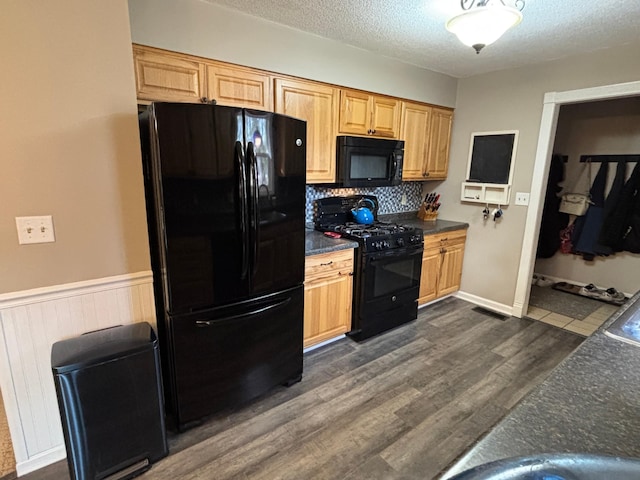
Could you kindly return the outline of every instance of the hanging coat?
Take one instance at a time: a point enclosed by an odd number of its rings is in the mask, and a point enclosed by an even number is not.
[[[604,219],[608,218],[616,207],[622,193],[626,177],[627,163],[623,161],[617,163],[616,175],[610,190],[606,198],[603,211],[603,225],[604,223]],[[595,247],[595,252],[599,255],[607,256],[614,253],[612,247],[601,244],[599,240]],[[601,230],[598,235],[599,239],[602,231],[602,225]]]
[[[559,185],[564,179],[564,162],[562,156],[558,155],[553,155],[551,161],[541,223],[537,249],[537,258],[550,258],[557,252],[560,247],[561,242],[560,233],[568,222],[568,215],[563,213],[559,212],[560,198],[557,194],[563,189]]]
[[[633,253],[640,253],[640,185],[636,190],[632,208],[629,215],[623,239],[623,250]]]
[[[629,225],[629,221],[637,193],[640,186],[640,162],[638,162],[631,175],[625,184],[616,205],[612,207],[611,214],[604,218],[603,224],[600,233],[599,243],[612,248],[614,252],[621,252],[624,248],[624,240]]]
[[[598,242],[598,237],[603,221],[603,215],[605,200],[605,192],[608,169],[608,162],[602,162],[590,191],[591,204],[588,209],[585,215],[581,233],[574,245],[575,252],[582,255],[587,260],[594,260],[596,253],[595,248]]]

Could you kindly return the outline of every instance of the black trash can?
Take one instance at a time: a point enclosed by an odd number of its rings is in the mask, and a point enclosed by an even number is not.
[[[78,480],[115,479],[132,478],[150,468],[151,464],[168,454],[164,417],[158,345],[157,337],[151,326],[145,322],[99,330],[55,343],[52,348],[51,361],[71,477]]]

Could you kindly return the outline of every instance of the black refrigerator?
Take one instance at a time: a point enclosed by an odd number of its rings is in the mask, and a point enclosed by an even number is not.
[[[303,302],[305,215],[306,122],[274,113],[204,104],[153,103],[139,116],[152,266],[168,425],[181,431],[210,414],[256,397],[281,384],[289,385],[300,380],[302,372]]]

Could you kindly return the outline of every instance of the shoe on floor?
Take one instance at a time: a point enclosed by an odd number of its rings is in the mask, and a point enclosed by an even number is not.
[[[540,276],[537,281],[536,285],[540,286],[541,287],[548,287],[554,285],[555,283],[554,281],[543,276]]]
[[[605,292],[604,291],[599,289],[593,284],[589,284],[584,286],[580,289],[580,294],[589,297],[598,299],[603,298],[601,294]]]
[[[617,291],[615,288],[611,287],[612,288],[608,288],[605,292],[610,299],[615,301],[619,301],[626,300],[624,293]]]

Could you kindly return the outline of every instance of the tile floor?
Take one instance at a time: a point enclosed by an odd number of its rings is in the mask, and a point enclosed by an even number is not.
[[[590,335],[608,319],[612,313],[616,311],[619,307],[602,303],[602,306],[582,320],[554,312],[535,306],[529,306],[526,317],[537,320],[586,337]]]

